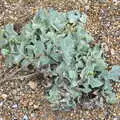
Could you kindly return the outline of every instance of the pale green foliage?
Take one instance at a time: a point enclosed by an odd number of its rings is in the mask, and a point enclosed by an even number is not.
[[[120,82],[119,78],[120,76],[120,66],[113,66],[111,70],[107,71],[106,69],[108,66],[105,61],[101,47],[98,45],[91,47],[91,42],[94,41],[91,35],[85,30],[84,25],[86,21],[87,16],[83,13],[79,13],[79,11],[72,11],[65,13],[61,13],[56,11],[52,9],[48,10],[48,11],[41,9],[34,17],[32,21],[25,26],[21,31],[20,35],[14,31],[13,27],[14,26],[10,24],[0,31],[0,46],[2,54],[6,57],[5,62],[8,67],[10,67],[17,64],[23,67],[30,65],[34,66],[35,68],[39,68],[44,65],[50,65],[50,69],[46,68],[46,71],[48,71],[52,74],[53,84],[49,89],[47,89],[46,95],[48,99],[53,105],[56,109],[66,109],[75,108],[77,103],[81,100],[84,94],[88,95],[96,90],[98,90],[106,100],[107,102],[112,103],[116,103],[116,95],[112,92],[111,81],[112,80]]]

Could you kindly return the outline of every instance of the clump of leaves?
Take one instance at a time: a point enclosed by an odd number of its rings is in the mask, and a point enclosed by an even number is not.
[[[120,66],[116,65],[112,67],[111,71],[107,71],[108,65],[105,61],[104,55],[99,43],[98,45],[91,46],[91,44],[94,40],[92,36],[85,29],[85,25],[87,16],[85,14],[78,11],[70,11],[66,13],[58,12],[52,9],[47,10],[41,9],[34,17],[32,21],[23,27],[20,33],[15,32],[13,24],[9,24],[4,27],[5,28],[0,30],[0,46],[2,54],[5,56],[5,63],[8,68],[14,65],[18,65],[22,67],[27,67],[29,64],[36,68],[40,68],[47,65],[46,70],[48,72],[52,75],[53,84],[46,90],[46,94],[47,98],[52,104],[55,108],[60,109],[66,109],[75,108],[76,106],[81,100],[84,95],[88,95],[96,91],[98,91],[105,99],[109,103],[116,103],[116,98],[115,94],[112,90],[111,81],[115,81],[120,82],[119,77],[120,79]]]

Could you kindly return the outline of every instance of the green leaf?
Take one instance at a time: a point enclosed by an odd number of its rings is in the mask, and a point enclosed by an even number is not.
[[[32,24],[27,24],[22,28],[21,35],[25,37],[26,41],[28,38],[28,40],[32,38],[34,32],[32,28]]]
[[[0,38],[0,48],[1,48],[8,44],[7,40],[1,40]]]
[[[120,66],[119,65],[115,65],[111,67],[113,68],[109,71],[108,76],[110,78],[107,78],[117,82],[120,82]]]
[[[41,65],[50,64],[50,59],[46,56],[42,56],[39,58],[40,64]]]
[[[92,90],[89,86],[88,82],[87,82],[83,84],[84,88],[80,88],[80,89],[83,93],[87,93],[87,94],[91,92]]]
[[[96,59],[95,67],[95,71],[100,71],[100,72],[105,70],[105,69],[107,65],[104,60],[105,59]]]
[[[81,79],[89,78],[87,77],[90,76],[94,76],[94,63],[93,65],[89,65],[83,68],[80,74]]]
[[[33,19],[33,21],[39,23],[44,21],[48,18],[48,14],[46,10],[44,9],[40,9],[36,14]]]
[[[77,72],[73,70],[70,70],[69,73],[69,77],[74,80],[77,80],[78,76],[77,78]]]
[[[84,64],[80,59],[77,64],[76,62],[76,68],[78,72],[81,71],[84,66]],[[79,69],[80,69],[80,70],[79,71]]]
[[[87,21],[87,15],[83,13],[82,14],[81,18],[80,16],[80,21],[85,24]]]
[[[25,59],[21,62],[21,67],[25,68],[29,66],[28,65],[32,64],[31,63],[29,60]]]
[[[84,38],[87,43],[89,43],[93,41],[93,38],[91,34],[89,33],[85,33],[84,35],[85,37]]]
[[[47,99],[53,103],[54,104],[58,104],[60,102],[58,100],[61,98],[58,90],[57,87],[53,86],[55,87],[51,87],[53,88],[49,91],[49,96],[48,94]]]
[[[96,78],[92,78],[92,80],[91,78],[89,82],[92,88],[97,88],[103,85],[103,83],[100,79]]]
[[[78,51],[82,51],[87,52],[89,48],[89,46],[86,42],[81,40],[82,41],[79,41]]]
[[[16,55],[15,57],[14,55],[14,60],[15,64],[19,64],[21,61],[22,60],[24,59],[24,56],[20,55]]]
[[[70,23],[74,23],[75,24],[80,18],[80,13],[77,11],[71,11],[69,12],[68,12],[67,16]]]
[[[25,55],[25,46],[26,46],[24,42],[20,42],[22,43],[19,45],[17,45],[17,51],[20,53],[18,54]]]
[[[8,39],[11,38],[11,39],[16,37],[17,35],[17,34],[14,29],[14,25],[12,24],[7,24],[5,27],[5,35]]]
[[[70,89],[69,92],[70,92],[73,99],[77,98],[78,97],[82,97],[82,93],[77,91],[73,89]]]
[[[44,44],[40,41],[37,42],[36,41],[33,47],[33,50],[36,58],[37,57],[44,55],[45,47],[44,49]]]
[[[55,70],[57,72],[55,73],[61,74],[66,71],[67,67],[64,62],[61,62],[61,64],[57,66]]]
[[[14,63],[14,57],[13,56],[9,54],[6,58],[5,61],[5,65],[8,67],[12,67]]]
[[[27,54],[28,57],[33,58],[34,54],[34,46],[32,45],[28,45],[24,48],[26,48]]]
[[[1,52],[3,56],[7,56],[10,52],[8,49],[2,49]]]
[[[105,98],[106,98],[106,102],[111,104],[115,104],[117,101],[116,95],[115,94],[112,90],[112,86],[109,80],[107,79],[105,82],[103,89],[103,92],[102,93]]]
[[[113,104],[117,103],[117,99],[115,93],[114,94],[111,90],[111,93],[110,91],[108,96],[106,96],[106,99],[107,103]]]
[[[50,9],[49,12],[49,20],[51,25],[54,29],[58,31],[64,28],[66,24],[66,18],[65,14],[59,13],[56,11],[52,9]]]
[[[73,36],[69,35],[67,37],[60,41],[60,45],[64,58],[65,62],[68,64],[70,64],[72,60],[72,57],[74,53],[74,42],[71,37]]]
[[[5,30],[0,30],[0,48],[3,48],[6,44],[7,46],[8,42],[4,37]]]

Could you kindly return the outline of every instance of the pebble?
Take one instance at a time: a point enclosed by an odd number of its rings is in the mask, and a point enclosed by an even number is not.
[[[30,120],[37,120],[36,114],[34,113],[32,113],[31,116]]]
[[[35,103],[32,101],[31,101],[29,102],[29,106],[31,106]]]
[[[115,54],[115,50],[111,48],[111,54],[114,55]]]
[[[17,90],[15,88],[12,92],[14,95],[17,94]]]
[[[118,0],[113,0],[114,3],[118,3],[120,1]]]
[[[0,107],[3,105],[3,101],[0,101]]]
[[[29,120],[29,119],[27,115],[24,115],[23,119],[21,120]]]
[[[114,117],[113,120],[120,120],[120,117]]]
[[[34,105],[34,109],[38,109],[39,107],[39,105]]]
[[[0,96],[4,99],[7,99],[8,95],[7,97],[7,94],[3,94]]]
[[[33,81],[29,81],[29,83],[28,84],[31,89],[35,90],[37,87],[37,82]]]
[[[106,51],[104,52],[108,52],[109,50],[108,45],[104,42],[102,43],[101,44],[102,48]]]
[[[17,106],[19,105],[15,104],[11,107],[15,109],[19,107]]]
[[[36,114],[35,113],[31,113],[31,117],[36,117]]]
[[[86,6],[85,7],[85,11],[87,12],[90,8],[88,5]]]

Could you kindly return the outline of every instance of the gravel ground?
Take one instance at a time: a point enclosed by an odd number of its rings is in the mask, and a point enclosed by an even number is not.
[[[120,102],[114,105],[105,105],[101,108],[97,108],[85,109],[87,105],[83,107],[78,106],[76,109],[69,112],[58,111],[54,112],[52,110],[49,103],[46,100],[44,96],[44,89],[41,85],[42,79],[36,75],[25,75],[28,73],[18,71],[18,68],[14,68],[9,70],[1,69],[0,72],[0,120],[120,120]],[[23,25],[31,19],[38,8],[47,8],[52,7],[60,11],[65,11],[69,10],[76,9],[83,11],[88,15],[88,19],[87,28],[92,34],[96,41],[100,41],[105,49],[106,53],[107,61],[111,64],[120,64],[120,10],[119,8],[120,4],[119,0],[18,0],[0,0],[0,27],[8,23],[14,23],[18,32],[22,25]],[[120,84],[114,84],[114,89],[116,92],[118,100],[120,101]]]

